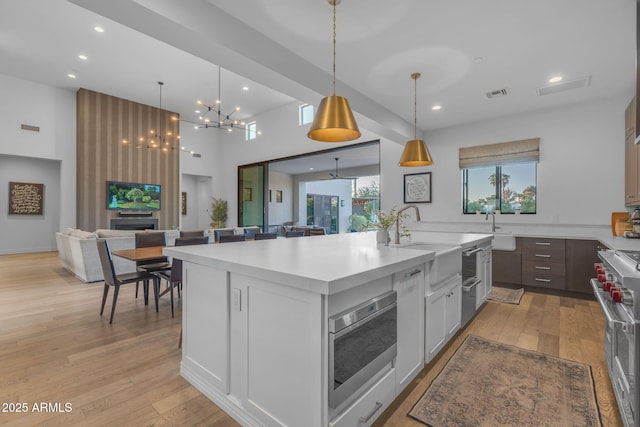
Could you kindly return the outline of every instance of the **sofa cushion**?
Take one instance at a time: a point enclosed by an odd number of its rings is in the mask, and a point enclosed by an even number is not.
[[[81,239],[94,239],[98,236],[96,234],[91,232],[81,230],[77,229],[79,230],[73,230],[69,232],[69,235]]]
[[[101,229],[97,229],[96,232],[97,236],[101,238],[122,237],[133,237],[137,230],[123,230]]]

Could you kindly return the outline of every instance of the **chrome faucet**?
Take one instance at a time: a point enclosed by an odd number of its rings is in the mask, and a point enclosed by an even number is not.
[[[395,244],[399,244],[400,242],[400,229],[401,213],[410,208],[414,208],[416,216],[416,221],[420,221],[421,220],[419,210],[417,206],[413,205],[407,205],[397,211],[396,223],[395,240]]]
[[[495,234],[496,229],[500,229],[502,227],[497,227],[495,224],[495,212],[492,212],[488,211],[487,210],[485,219],[488,220],[490,214],[491,216],[492,214],[492,232],[494,232]]]

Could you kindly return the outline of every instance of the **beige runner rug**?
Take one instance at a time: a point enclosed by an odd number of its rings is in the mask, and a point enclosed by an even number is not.
[[[512,304],[519,304],[522,297],[524,293],[524,288],[517,289],[513,289],[495,286],[492,289],[491,294],[489,298],[490,300],[500,302]]]
[[[602,426],[597,404],[591,366],[487,340],[476,336],[468,336],[409,413],[411,417],[432,427],[475,426]]]

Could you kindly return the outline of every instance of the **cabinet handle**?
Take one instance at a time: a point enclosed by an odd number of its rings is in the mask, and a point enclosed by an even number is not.
[[[415,270],[411,272],[405,273],[405,277],[412,277],[422,272],[422,270],[418,269]]]
[[[551,268],[551,267],[535,266],[536,269],[543,270],[550,270]]]
[[[536,257],[549,258],[552,256],[548,254],[535,254]]]
[[[545,246],[549,246],[552,244],[549,242],[535,242],[535,245]]]
[[[375,407],[374,408],[371,413],[369,413],[366,417],[364,416],[359,417],[359,421],[362,423],[367,423],[373,416],[383,405],[383,403],[376,401]]]
[[[552,281],[549,279],[539,278],[535,278],[535,280],[541,282],[549,283]]]

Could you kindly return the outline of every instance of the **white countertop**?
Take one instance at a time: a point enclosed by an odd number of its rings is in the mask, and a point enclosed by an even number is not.
[[[375,232],[291,238],[281,238],[270,240],[252,241],[192,246],[170,247],[164,249],[164,254],[187,261],[232,272],[260,278],[269,281],[328,295],[354,287],[434,259],[435,252],[406,249],[392,246],[377,245]]]
[[[552,238],[597,240],[612,249],[640,251],[640,239],[633,239],[622,237],[612,236],[611,226],[555,224],[539,224],[529,223],[525,224],[507,223],[502,222],[502,218],[498,217],[495,222],[501,227],[495,233],[500,234],[511,234],[517,237],[543,237]],[[483,221],[478,224],[455,222],[414,222],[408,225],[414,240],[418,240],[419,233],[454,234],[471,235],[490,234],[491,224],[486,225]]]

